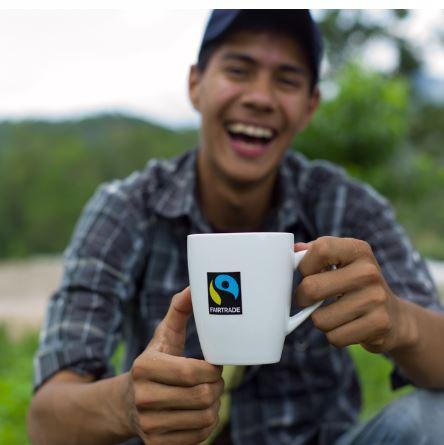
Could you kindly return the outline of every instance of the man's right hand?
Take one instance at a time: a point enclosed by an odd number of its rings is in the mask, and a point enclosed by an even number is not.
[[[131,370],[127,375],[127,387],[125,400],[127,420],[130,430],[141,437],[146,445],[195,445],[206,439],[217,425],[220,397],[223,392],[222,367],[213,365],[201,360],[182,357],[185,339],[187,321],[192,312],[191,294],[189,287],[173,297],[167,314],[157,328],[153,337],[145,350],[134,362]]]

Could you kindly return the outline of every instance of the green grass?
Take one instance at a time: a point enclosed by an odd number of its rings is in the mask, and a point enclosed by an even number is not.
[[[28,333],[21,337],[20,341],[14,342],[8,337],[5,327],[0,326],[0,440],[0,444],[11,445],[24,445],[29,443],[27,437],[25,425],[27,408],[31,397],[32,387],[32,360],[34,352],[37,346],[37,334],[33,332]]]
[[[32,358],[37,345],[37,332],[31,332],[23,336],[18,340],[12,341],[4,327],[0,326],[0,444],[11,445],[28,445],[25,422],[27,409],[32,393]],[[389,378],[391,370],[391,364],[383,357],[369,353],[359,346],[354,346],[349,349],[355,361],[362,381],[364,405],[361,418],[365,419],[374,414],[383,406],[395,398],[411,390],[407,388],[394,392],[390,391]],[[119,348],[113,360],[116,365],[122,354],[122,347]]]
[[[406,394],[412,390],[411,386],[404,387],[394,391],[391,390],[390,383],[390,375],[393,367],[389,360],[380,355],[370,353],[357,344],[348,348],[355,362],[361,382],[363,402],[363,408],[361,414],[361,419],[365,420],[377,413],[380,409],[391,401],[401,396]]]

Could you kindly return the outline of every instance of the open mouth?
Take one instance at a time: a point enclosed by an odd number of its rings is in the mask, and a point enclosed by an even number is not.
[[[258,154],[270,144],[277,134],[276,131],[271,128],[235,122],[236,123],[231,123],[225,126],[231,140],[235,143],[236,147],[241,147],[245,150],[249,150]]]

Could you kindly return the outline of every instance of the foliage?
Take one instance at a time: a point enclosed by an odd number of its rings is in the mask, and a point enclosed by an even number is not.
[[[368,419],[374,415],[384,406],[412,390],[412,386],[407,386],[397,390],[393,391],[390,386],[390,376],[393,366],[387,359],[380,355],[370,353],[358,345],[354,345],[348,348],[355,362],[361,384],[363,403],[363,408],[360,416],[362,420]]]
[[[408,120],[409,122],[411,143],[413,148],[416,153],[426,153],[439,162],[441,166],[444,165],[444,151],[442,147],[444,139],[444,105],[431,104],[425,103],[419,103],[412,109]]]
[[[399,219],[423,254],[437,258],[444,258],[444,241],[443,237],[444,217],[442,194],[444,187],[444,157],[441,145],[444,138],[444,130],[440,122],[444,116],[444,107],[417,103],[412,108],[409,103],[409,91],[406,83],[401,78],[389,78],[373,72],[369,72],[354,64],[348,64],[338,74],[337,83],[338,93],[332,98],[324,101],[308,128],[296,138],[294,149],[303,152],[310,158],[326,159],[344,166],[352,176],[369,183],[390,200],[397,212]]]
[[[121,116],[98,116],[77,121],[49,122],[40,121],[8,122],[0,124],[0,257],[24,256],[36,253],[60,252],[65,246],[81,210],[86,201],[101,182],[130,174],[134,170],[142,168],[151,157],[162,158],[172,156],[196,145],[196,131],[173,131],[138,119]]]
[[[421,47],[415,41],[407,39],[404,35],[397,30],[405,26],[411,17],[412,11],[406,10],[399,10],[371,11],[354,9],[356,10],[331,10],[323,11],[318,20],[323,33],[326,46],[327,57],[334,72],[347,61],[358,58],[367,44],[376,40],[383,41],[389,46],[395,47],[396,55],[392,73],[400,73],[404,75],[409,75],[418,71],[424,63],[424,55],[421,51]]]
[[[35,333],[30,333],[26,335],[17,343],[13,342],[8,336],[5,328],[0,325],[0,349],[1,353],[0,366],[0,443],[11,445],[23,445],[28,444],[26,429],[25,425],[26,419],[26,414],[32,391],[32,358],[37,345],[37,337]]]
[[[349,168],[353,171],[369,170],[386,163],[402,145],[407,133],[407,85],[400,79],[387,79],[379,74],[367,71],[356,65],[350,64],[340,71],[336,80],[338,93],[333,99],[324,101],[307,130],[298,137],[296,145],[296,149],[312,157],[327,159]]]

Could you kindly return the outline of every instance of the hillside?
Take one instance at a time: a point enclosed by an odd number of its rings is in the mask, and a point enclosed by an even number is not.
[[[77,120],[53,122],[43,121],[0,122],[0,258],[11,257],[21,257],[36,253],[50,253],[59,252],[64,248],[81,209],[100,182],[115,178],[125,177],[134,170],[143,168],[150,158],[163,158],[175,155],[195,146],[197,142],[197,135],[195,130],[174,131],[137,118],[120,115],[100,115]]]

